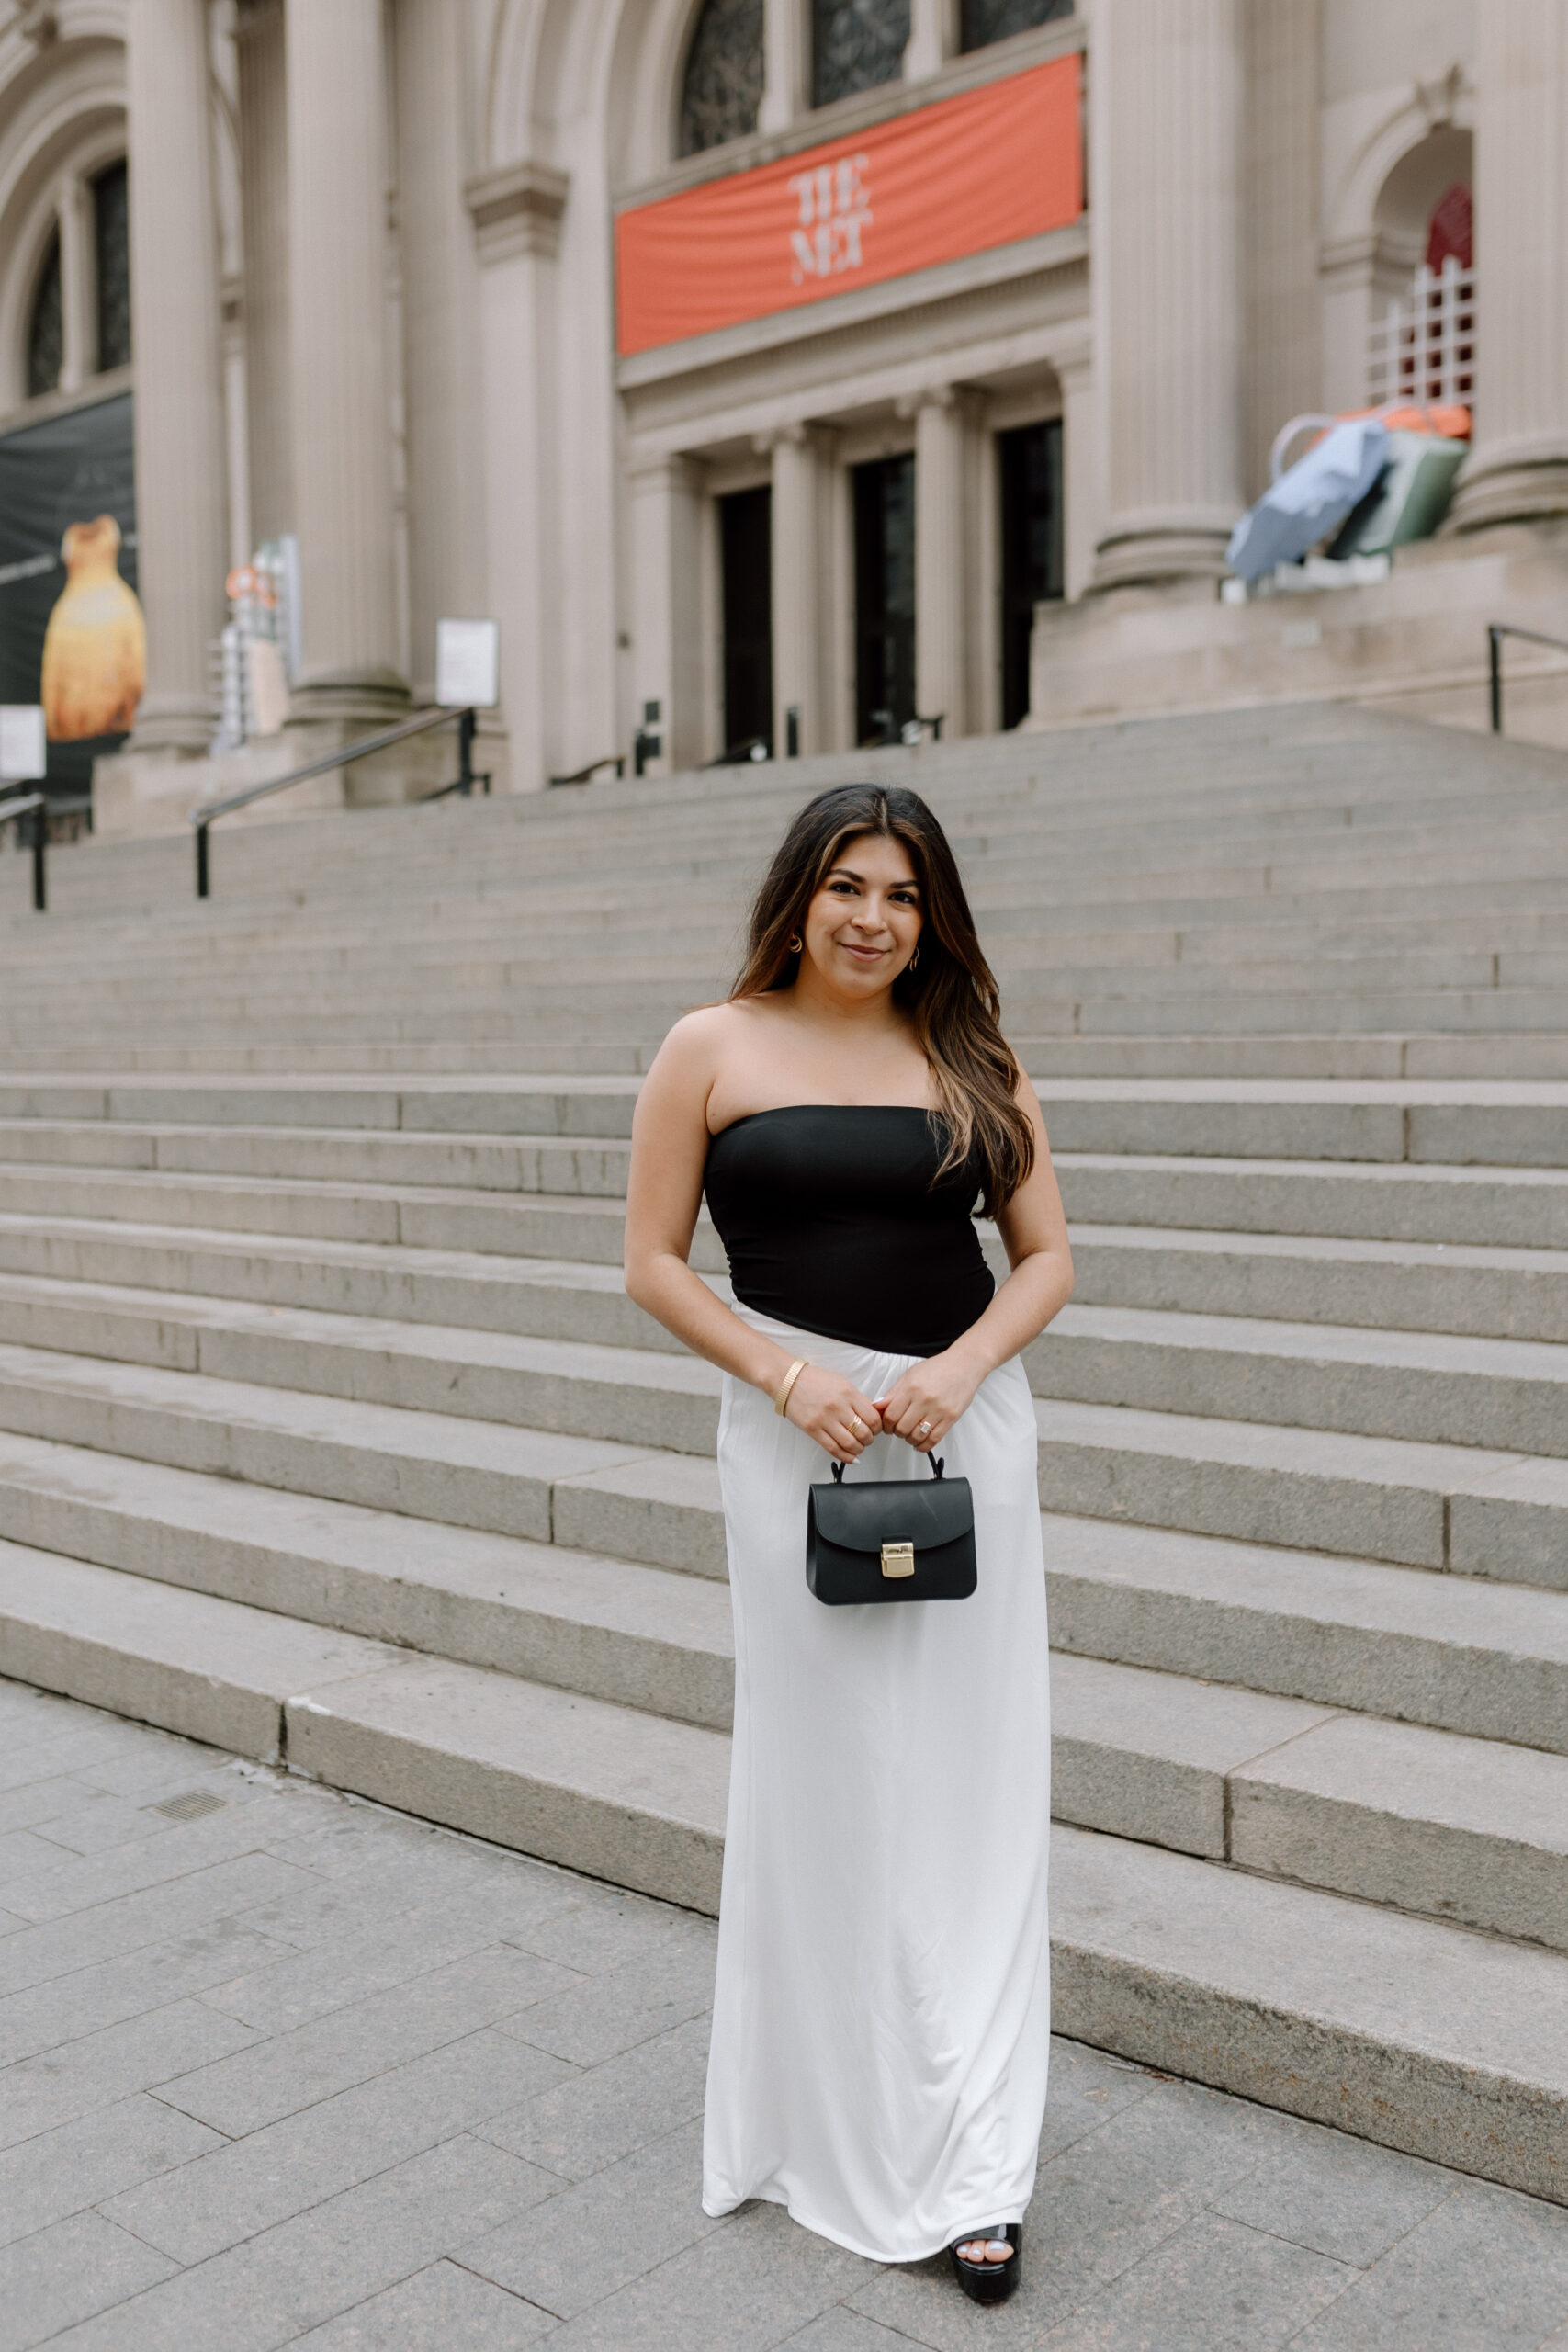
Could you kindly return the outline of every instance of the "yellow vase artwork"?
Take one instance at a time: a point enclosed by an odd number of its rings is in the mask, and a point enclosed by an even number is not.
[[[62,743],[129,731],[145,684],[145,627],[137,595],[118,571],[120,530],[112,516],[101,514],[93,521],[72,523],[65,531],[62,549],[68,581],[48,620],[42,656],[41,694],[48,739]]]

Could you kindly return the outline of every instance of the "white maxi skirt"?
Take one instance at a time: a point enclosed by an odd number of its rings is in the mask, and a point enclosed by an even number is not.
[[[1049,2041],[1047,1902],[1049,1730],[1047,1639],[1033,1408],[1021,1362],[993,1372],[940,1449],[948,1473],[971,1481],[979,1588],[965,1600],[829,1608],[810,1595],[804,1572],[807,1486],[832,1475],[827,1455],[749,1385],[726,1377],[717,1448],[737,1641],[735,1727],[705,2120],[704,2209],[716,2217],[753,2198],[780,2202],[806,2227],[874,2261],[924,2259],[976,2227],[1021,2221],[1032,2188],[1046,2091]],[[882,1397],[915,1360],[822,1338],[738,1307],[749,1325]],[[897,1438],[879,1437],[846,1478],[929,1478],[929,1464]]]

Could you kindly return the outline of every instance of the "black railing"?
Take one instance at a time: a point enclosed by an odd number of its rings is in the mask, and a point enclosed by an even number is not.
[[[0,800],[0,828],[14,820],[19,821],[31,815],[32,896],[35,911],[45,911],[47,905],[46,849],[49,821],[49,800],[44,793],[32,793],[15,799]]]
[[[341,768],[448,722],[457,722],[459,774],[452,783],[423,797],[437,799],[455,793],[468,798],[479,782],[488,795],[491,780],[490,774],[476,775],[471,762],[478,720],[475,708],[444,708],[427,713],[271,779],[197,808],[190,816],[196,837],[197,896],[204,899],[210,895],[209,831],[215,820],[315,776]]]
[[[1512,637],[1568,653],[1568,640],[1509,624],[1489,624],[1487,628],[1489,656],[1490,715],[1491,731],[1500,736],[1503,732],[1503,681],[1501,641],[1505,637]]]
[[[547,779],[550,787],[587,785],[604,768],[614,765],[618,779],[624,778],[626,763],[625,755],[610,754],[592,762],[570,775],[552,775]]]
[[[764,762],[771,758],[771,743],[766,736],[753,735],[728,746],[716,757],[702,763],[707,769]]]
[[[930,729],[934,741],[940,741],[946,713],[928,715],[913,714],[900,724],[890,708],[876,708],[869,712],[870,719],[881,729],[878,734],[864,739],[862,748],[879,748],[897,745],[913,746],[920,742],[922,730]]]

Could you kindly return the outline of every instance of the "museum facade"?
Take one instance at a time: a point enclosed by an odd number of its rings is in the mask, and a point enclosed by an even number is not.
[[[119,770],[140,762],[165,798],[214,736],[214,648],[229,614],[224,581],[265,542],[297,549],[290,740],[361,732],[431,697],[436,619],[490,615],[500,623],[502,684],[486,763],[521,791],[619,757],[650,768],[847,748],[910,732],[987,733],[1077,707],[1072,680],[1118,616],[1216,615],[1225,542],[1291,418],[1369,404],[1379,332],[1428,264],[1466,273],[1474,436],[1448,527],[1456,558],[1522,548],[1555,594],[1568,487],[1568,22],[1552,0],[28,0],[0,29],[0,464],[130,401],[135,478],[121,531],[146,619],[146,684]]]

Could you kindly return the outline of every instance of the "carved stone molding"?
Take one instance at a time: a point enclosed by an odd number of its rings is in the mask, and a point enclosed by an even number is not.
[[[553,258],[558,249],[559,227],[570,187],[569,175],[540,163],[530,161],[476,175],[467,183],[465,193],[481,260],[490,263],[522,254],[538,254]]]

